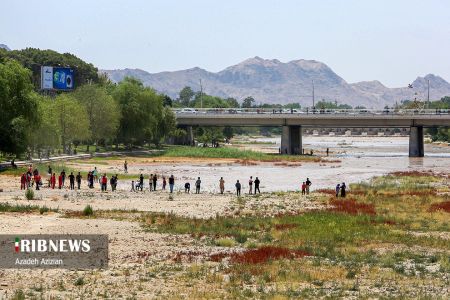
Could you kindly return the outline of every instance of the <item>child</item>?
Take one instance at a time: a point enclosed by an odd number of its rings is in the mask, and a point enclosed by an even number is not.
[[[306,194],[306,184],[304,181],[301,186],[301,194],[304,195]]]
[[[162,189],[165,190],[166,188],[166,184],[167,184],[165,176],[163,176],[162,180],[163,178]]]
[[[135,183],[133,179],[131,182],[131,190],[129,190],[135,192]]]

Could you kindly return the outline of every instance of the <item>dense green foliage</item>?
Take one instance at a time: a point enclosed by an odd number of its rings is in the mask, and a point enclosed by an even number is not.
[[[170,98],[142,85],[138,80],[127,78],[118,85],[112,85],[106,77],[97,75],[97,69],[70,54],[62,54],[49,50],[44,51],[29,48],[24,50],[7,52],[0,50],[0,110],[2,114],[2,121],[0,125],[0,154],[5,155],[19,155],[27,152],[45,154],[61,148],[66,153],[71,153],[74,146],[83,143],[89,144],[93,143],[105,145],[114,143],[128,146],[148,144],[152,143],[158,146],[167,137],[176,131],[176,122],[174,114],[169,108],[172,103]],[[78,69],[79,83],[88,83],[77,86],[74,92],[52,94],[52,97],[38,94],[38,86],[33,86],[32,81],[36,82],[34,65],[69,65]]]
[[[26,68],[32,71],[32,82],[36,88],[40,88],[40,66],[55,66],[70,67],[75,70],[74,81],[76,86],[80,86],[88,82],[98,83],[99,81],[98,69],[91,64],[85,62],[71,53],[64,53],[62,54],[52,50],[44,50],[33,48],[25,48],[27,49],[7,51],[3,49],[0,49],[0,60],[7,58],[13,59],[21,63]]]
[[[33,87],[30,81],[31,72],[21,66],[18,62],[11,60],[5,60],[5,62],[0,64],[0,110],[1,114],[0,133],[0,152],[4,152],[19,153],[25,151],[28,143],[30,132],[36,125],[39,119],[37,112],[38,101],[37,100],[38,96],[33,91]]]

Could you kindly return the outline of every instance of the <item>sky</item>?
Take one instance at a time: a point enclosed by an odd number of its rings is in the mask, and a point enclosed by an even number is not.
[[[33,1],[12,0],[0,0],[0,42],[14,49],[32,47],[72,53],[102,69],[140,68],[152,73],[199,67],[215,72],[254,56],[286,62],[298,59],[311,59],[324,62],[349,83],[377,79],[389,87],[405,86],[417,77],[432,73],[450,81],[450,1],[446,0],[322,0],[280,0],[276,1],[266,0],[146,0],[110,1],[99,0],[56,1],[46,0]]]

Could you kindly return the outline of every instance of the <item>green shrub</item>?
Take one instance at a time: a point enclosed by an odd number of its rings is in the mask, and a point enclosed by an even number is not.
[[[25,193],[25,195],[26,199],[31,200],[35,199],[34,198],[34,191],[30,188],[31,189],[27,189]]]
[[[75,282],[74,285],[77,286],[81,286],[85,284],[84,279],[83,277],[79,277]]]
[[[94,214],[94,213],[93,209],[91,205],[87,205],[84,209],[83,211],[83,215],[86,216],[90,216]]]

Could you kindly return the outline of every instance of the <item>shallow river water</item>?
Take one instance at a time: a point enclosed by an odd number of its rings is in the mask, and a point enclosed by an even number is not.
[[[261,180],[261,191],[283,191],[298,190],[301,184],[308,176],[313,184],[311,189],[324,188],[333,188],[337,183],[344,182],[348,183],[364,181],[374,176],[388,173],[394,171],[421,170],[433,170],[443,172],[450,172],[450,147],[441,145],[425,144],[425,158],[408,158],[408,137],[378,137],[308,136],[303,138],[303,145],[306,150],[313,149],[314,153],[321,153],[328,147],[330,151],[330,160],[341,162],[312,163],[302,162],[300,166],[283,166],[270,163],[259,163],[253,166],[245,166],[235,163],[210,164],[206,163],[185,163],[142,165],[134,165],[130,171],[144,173],[148,179],[148,174],[156,172],[166,176],[175,175],[177,190],[182,189],[185,182],[191,182],[191,191],[194,190],[194,182],[198,176],[202,178],[202,191],[219,192],[218,184],[220,177],[224,177],[226,190],[233,191],[237,179],[243,184],[243,192],[247,192],[248,186],[248,180],[250,176],[257,177]],[[241,147],[268,152],[277,152],[280,142],[279,138],[258,138],[258,142],[270,142],[274,144],[246,144]]]

